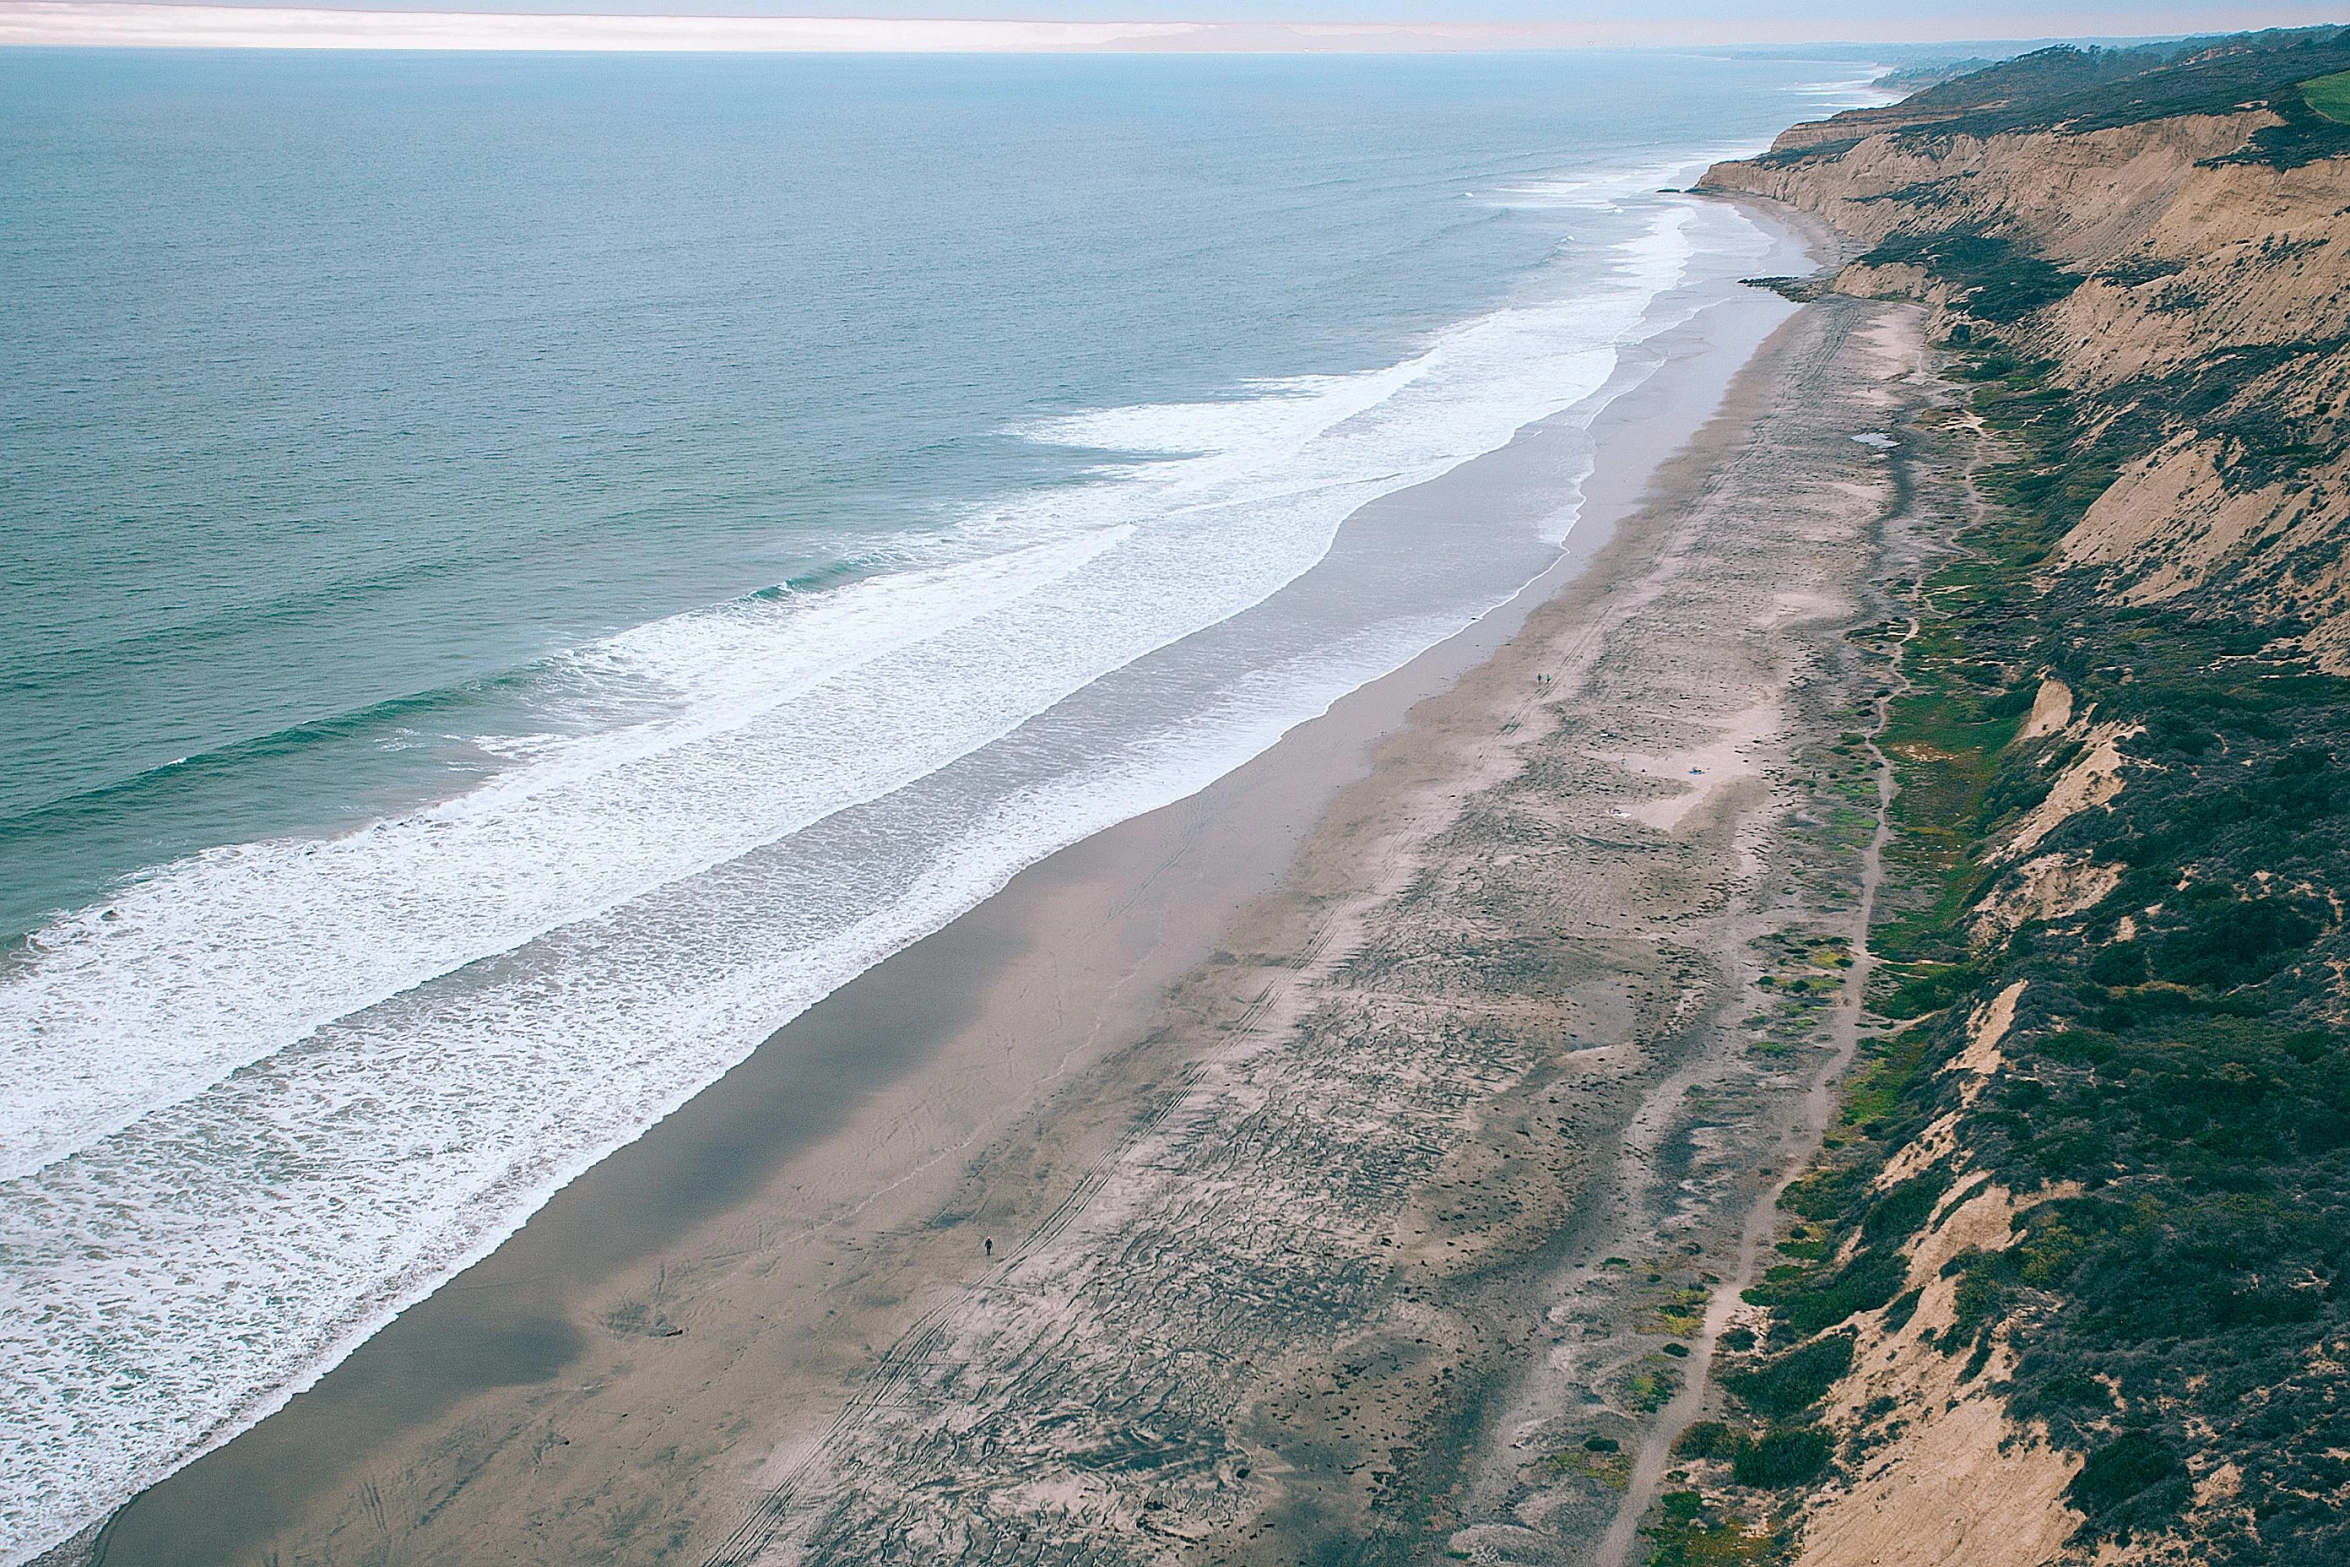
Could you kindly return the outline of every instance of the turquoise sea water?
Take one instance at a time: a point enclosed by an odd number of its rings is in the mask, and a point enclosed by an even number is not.
[[[1350,512],[1621,391],[1630,354],[1768,248],[1734,211],[1657,192],[1830,102],[1855,101],[1853,62],[1660,54],[1433,58],[692,58],[166,55],[0,52],[0,1273],[0,1400],[25,1416],[0,1433],[0,1560],[53,1540],[261,1412],[824,993],[1074,837],[1187,792],[1507,596],[1552,559],[1573,511],[1453,518],[1403,552],[1349,538]]]

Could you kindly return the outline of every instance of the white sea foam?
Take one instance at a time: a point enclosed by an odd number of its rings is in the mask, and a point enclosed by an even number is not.
[[[10,1239],[0,1298],[0,1554],[16,1559],[57,1539],[284,1400],[399,1309],[493,1246],[554,1190],[726,1071],[780,1023],[1074,838],[1198,788],[1340,694],[1460,624],[1460,614],[1390,622],[1239,682],[1223,701],[1084,748],[1038,718],[1097,680],[1257,605],[1321,561],[1350,512],[1504,444],[1524,425],[1592,399],[1693,256],[1690,210],[1670,207],[1570,297],[1515,305],[1451,330],[1385,370],[1251,387],[1229,401],[1100,411],[1039,427],[1035,439],[1134,454],[1093,481],[971,517],[936,562],[819,593],[750,600],[648,624],[574,655],[578,674],[656,713],[585,737],[544,742],[507,773],[447,804],[331,841],[238,845],[164,867],[102,905],[51,925],[0,989],[0,1228]]]
[[[1519,426],[1596,392],[1649,297],[1675,277],[1688,247],[1678,214],[1623,250],[1617,284],[1584,300],[1504,311],[1456,330],[1410,361],[1361,375],[1286,382],[1233,402],[1120,409],[1061,421],[1038,436],[1089,447],[1182,454],[989,518],[989,531],[1043,540],[995,556],[869,580],[813,599],[752,600],[656,622],[589,650],[583,667],[668,694],[676,715],[581,739],[439,807],[326,842],[277,842],[226,847],[162,869],[109,901],[39,931],[31,959],[0,988],[0,1177],[33,1171],[300,1039],[322,1024],[783,837],[837,809],[887,792],[1002,734],[1102,673],[1256,603],[1315,563],[1347,512],[1506,442]]]
[[[1900,101],[1908,93],[1880,88],[1874,84],[1891,68],[1882,63],[1856,66],[1852,75],[1811,83],[1797,84],[1790,90],[1796,95],[1818,100],[1816,107],[1825,112],[1832,113],[1848,109],[1881,105]]]

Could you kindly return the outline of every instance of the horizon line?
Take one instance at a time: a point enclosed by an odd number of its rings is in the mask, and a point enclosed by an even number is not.
[[[0,0],[0,47],[151,48],[465,52],[723,53],[1467,53],[1642,47],[1839,46],[2020,43],[2182,36],[2178,30],[2145,31],[2127,24],[2137,10],[2072,13],[2088,26],[2066,34],[2022,38],[1960,32],[1928,22],[1866,36],[1818,36],[1801,23],[1508,22],[1374,21],[1355,22],[1101,21],[436,10],[158,3],[154,0]],[[2279,12],[2315,15],[2315,7],[2265,8],[2266,26],[2288,25]]]

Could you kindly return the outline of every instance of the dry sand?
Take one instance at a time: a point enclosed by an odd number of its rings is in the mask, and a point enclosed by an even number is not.
[[[1760,294],[1671,338],[1672,363],[1610,411],[1603,465],[1569,559],[1512,608],[1340,706],[1201,795],[1075,846],[813,1010],[668,1122],[564,1191],[497,1253],[409,1313],[279,1414],[131,1504],[99,1543],[109,1564],[1423,1560],[1445,1552],[1579,1562],[1621,1547],[1662,1462],[1633,1463],[1708,1329],[1708,1299],[1750,1259],[1754,1206],[1803,1148],[1848,1024],[1828,987],[1755,989],[1766,969],[1828,977],[1852,941],[1873,778],[1833,741],[1868,711],[1870,674],[1842,630],[1865,616],[1877,527],[1896,499],[1884,454],[1849,437],[1894,428],[1910,402],[1915,320],[1898,309],[1836,298],[1804,309],[1722,388],[1786,307]],[[1541,431],[1397,505],[1467,504],[1554,461]]]

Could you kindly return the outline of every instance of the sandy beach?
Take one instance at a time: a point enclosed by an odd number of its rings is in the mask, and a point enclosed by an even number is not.
[[[1798,309],[1753,289],[1658,341],[1666,363],[1606,412],[1583,517],[1560,564],[1510,606],[1333,709],[1205,792],[1050,857],[972,913],[837,992],[258,1427],[157,1486],[58,1559],[133,1564],[1412,1560],[1488,1546],[1523,1561],[1623,1561],[1715,1336],[1729,1326],[1773,1187],[1817,1139],[1827,1082],[1854,1045],[1877,779],[1862,747],[1877,676],[1844,631],[1871,618],[1882,528],[1902,500],[1879,445],[1926,399],[1912,314],[1841,297]],[[1564,444],[1537,426],[1508,449],[1385,502],[1391,522],[1555,485]]]

